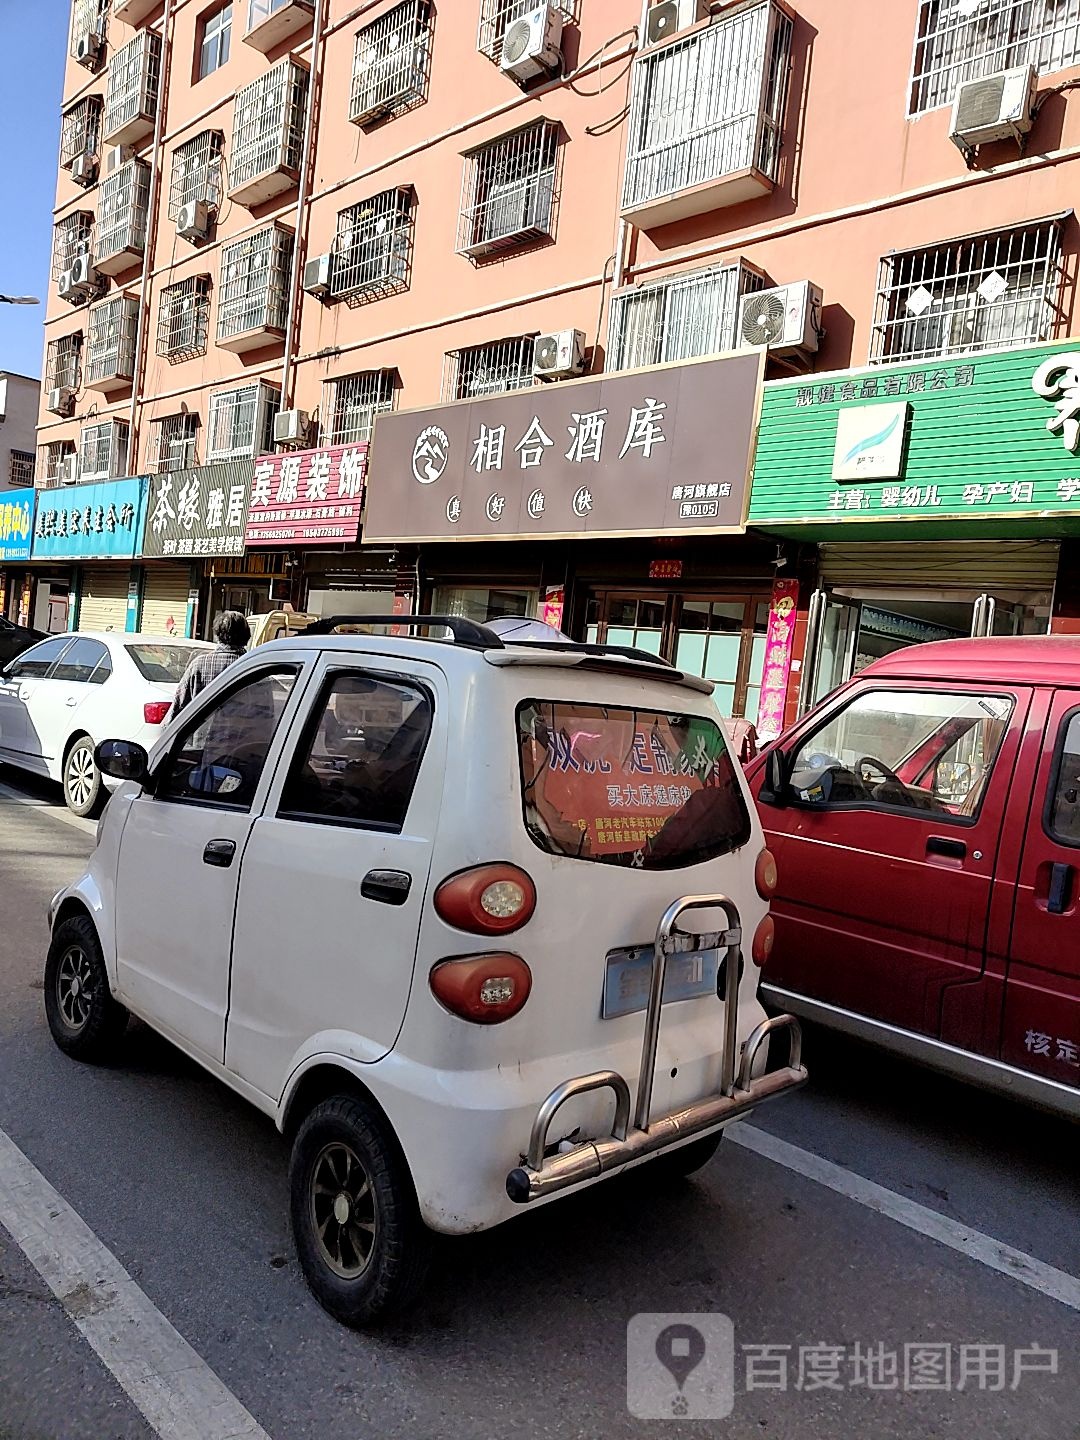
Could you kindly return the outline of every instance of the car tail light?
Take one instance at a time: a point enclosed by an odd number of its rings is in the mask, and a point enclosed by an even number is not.
[[[776,892],[778,884],[778,872],[776,860],[772,852],[764,848],[757,857],[755,868],[755,883],[758,894],[763,899],[771,899]]]
[[[519,1012],[527,1001],[531,988],[531,972],[525,961],[517,955],[505,953],[450,958],[437,963],[430,973],[429,982],[433,994],[452,1013],[465,1020],[480,1024],[495,1024],[507,1020]]]
[[[754,964],[759,968],[764,968],[772,952],[775,936],[775,922],[771,916],[765,916],[756,928],[753,939],[751,953]]]
[[[163,701],[146,702],[143,707],[145,724],[158,725],[163,723],[172,705],[171,701],[161,700]]]
[[[514,865],[500,862],[487,864],[464,871],[443,881],[436,890],[434,901],[436,912],[448,924],[471,933],[495,935],[509,933],[524,926],[534,913],[536,901],[535,885],[526,872]]]

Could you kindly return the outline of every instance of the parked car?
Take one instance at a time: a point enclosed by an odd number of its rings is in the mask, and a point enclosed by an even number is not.
[[[728,1120],[804,1082],[796,1021],[766,1018],[757,998],[758,974],[772,935],[766,907],[774,876],[740,768],[731,756],[708,684],[641,653],[587,651],[572,645],[505,644],[489,629],[452,619],[454,642],[410,636],[332,635],[333,620],[245,655],[166,728],[151,753],[127,739],[98,746],[100,768],[125,784],[107,808],[86,873],[53,900],[45,988],[48,1021],[58,1046],[82,1060],[113,1059],[130,1010],[273,1118],[291,1141],[291,1217],[299,1258],[317,1299],[343,1322],[365,1325],[402,1306],[421,1283],[428,1232],[471,1233],[643,1160],[686,1173],[708,1160]],[[788,1061],[765,1073],[767,1037],[785,1028],[774,1058]],[[393,622],[430,629],[431,616]]]
[[[16,624],[0,616],[0,666],[7,664],[23,651],[39,640],[47,638],[45,633]]]
[[[1073,1116],[1080,1116],[1080,642],[1065,636],[946,641],[908,648],[878,660],[812,711],[750,767],[750,782],[780,877],[772,909],[777,931],[762,994],[769,1002],[965,1078]]]
[[[66,803],[77,816],[96,814],[109,795],[93,754],[102,738],[118,735],[151,746],[171,705],[176,684],[195,651],[212,648],[199,642],[119,632],[53,635],[27,649],[0,672],[0,762],[61,782]]]
[[[281,609],[247,617],[251,632],[248,649],[252,650],[273,640],[290,637],[302,633],[319,618],[315,615],[296,611]]]

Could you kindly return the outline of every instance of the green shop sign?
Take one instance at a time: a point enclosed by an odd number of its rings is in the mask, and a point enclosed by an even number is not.
[[[869,522],[874,534],[898,533],[915,523],[926,536],[1080,534],[1080,344],[1080,340],[773,382],[765,386],[748,524],[782,533],[835,537],[840,526]]]

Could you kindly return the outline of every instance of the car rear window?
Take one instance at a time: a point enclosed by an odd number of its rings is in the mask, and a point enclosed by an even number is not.
[[[144,678],[148,681],[162,683],[178,683],[191,659],[198,651],[198,647],[189,645],[140,643],[130,644],[125,647]]]
[[[535,844],[551,854],[658,871],[692,865],[738,849],[750,839],[751,821],[721,725],[708,717],[560,701],[528,700],[517,710],[520,768],[526,826]]]

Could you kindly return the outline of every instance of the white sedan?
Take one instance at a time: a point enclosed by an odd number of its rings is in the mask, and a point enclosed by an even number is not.
[[[119,632],[53,635],[24,651],[0,671],[0,761],[62,783],[66,804],[76,815],[90,816],[102,808],[108,792],[94,759],[95,746],[105,738],[123,737],[150,748],[170,707],[176,685],[195,652],[214,648],[202,642]]]

